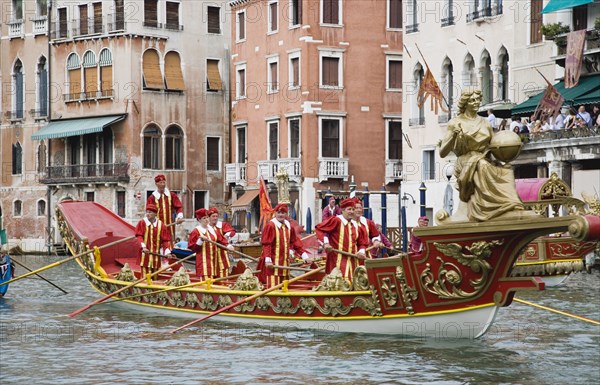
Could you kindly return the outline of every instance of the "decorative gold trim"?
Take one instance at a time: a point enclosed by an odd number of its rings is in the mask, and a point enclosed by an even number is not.
[[[474,242],[469,246],[465,246],[465,250],[471,252],[470,256],[462,252],[463,247],[457,243],[453,243],[445,244],[433,241],[433,245],[443,254],[454,258],[461,264],[468,267],[475,273],[481,273],[481,277],[474,280],[469,280],[469,284],[474,288],[474,291],[468,292],[459,288],[463,280],[462,272],[458,266],[450,262],[446,262],[440,257],[435,257],[440,263],[437,275],[437,279],[434,278],[430,264],[426,263],[426,269],[420,274],[420,282],[422,287],[429,292],[436,295],[441,299],[462,299],[474,297],[482,291],[492,267],[485,259],[491,255],[492,248],[503,244],[503,241],[494,240],[489,242],[485,241]],[[451,285],[450,290],[447,286],[447,283]]]
[[[350,291],[352,288],[352,284],[348,280],[344,279],[340,269],[337,267],[335,267],[330,274],[326,275],[319,284],[318,286],[313,288],[313,291]]]
[[[238,277],[236,281],[231,287],[232,290],[252,291],[256,290],[257,291],[263,290],[263,286],[260,282],[258,278],[254,275],[250,269],[246,269],[243,274]]]
[[[582,260],[576,261],[542,263],[538,264],[520,265],[515,266],[511,272],[511,277],[536,276],[550,276],[568,274],[576,272],[580,272],[584,270],[584,264]]]
[[[412,315],[415,313],[412,305],[412,301],[418,299],[418,292],[415,288],[408,286],[405,274],[403,269],[401,266],[397,266],[396,273],[396,277],[399,283],[403,301],[408,312],[408,314]]]
[[[352,283],[354,291],[362,291],[369,290],[370,285],[369,283],[367,271],[364,266],[358,266],[355,270],[353,275],[353,279]]]

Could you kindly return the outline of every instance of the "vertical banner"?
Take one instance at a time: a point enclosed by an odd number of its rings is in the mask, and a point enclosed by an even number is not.
[[[571,31],[567,36],[567,50],[565,62],[565,75],[564,80],[565,88],[570,88],[575,87],[578,83],[580,75],[583,54],[586,30]]]

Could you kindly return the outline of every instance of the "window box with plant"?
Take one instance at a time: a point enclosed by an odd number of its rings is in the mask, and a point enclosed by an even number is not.
[[[557,22],[559,23],[550,23],[542,25],[541,32],[544,36],[546,40],[554,40],[555,37],[570,32],[570,26],[561,24],[563,23]]]

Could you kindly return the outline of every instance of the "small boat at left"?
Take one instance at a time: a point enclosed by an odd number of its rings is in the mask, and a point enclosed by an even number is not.
[[[8,253],[1,253],[0,258],[0,284],[8,281],[14,277],[14,273],[15,269],[11,259]],[[9,284],[0,286],[0,298],[4,297],[8,289]]]

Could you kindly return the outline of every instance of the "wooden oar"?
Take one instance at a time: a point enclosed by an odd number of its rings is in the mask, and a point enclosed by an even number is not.
[[[343,255],[359,259],[359,260],[372,259],[366,256],[367,252],[374,248],[375,248],[375,246],[371,246],[366,249],[365,250],[365,255],[364,257],[344,251],[337,249],[330,248],[330,252],[339,253]]]
[[[110,301],[104,302],[102,304],[108,304],[120,301],[127,300],[144,296],[157,294],[163,292],[174,291],[201,285],[206,283],[210,280],[204,280],[202,281],[196,282],[180,286],[174,286],[159,290],[134,295],[126,297],[119,297]],[[217,282],[229,279],[236,278],[242,275],[244,273],[237,274],[228,276],[214,279],[211,280],[211,284]],[[260,270],[256,271],[252,271],[252,275],[260,272]]]
[[[586,322],[591,323],[595,325],[600,325],[600,321],[593,320],[588,318],[579,316],[566,312],[558,310],[541,305],[526,301],[517,298],[513,298],[515,302],[516,301],[520,303],[545,310],[577,319]]]
[[[60,265],[67,262],[78,258],[83,256],[94,252],[94,248],[56,262],[36,270],[30,272],[10,280],[1,284],[0,286],[6,285],[13,282],[27,277]],[[98,247],[98,249],[103,249],[135,238],[135,234],[131,236],[127,237]]]
[[[301,241],[303,241],[314,236],[316,236],[316,233],[312,233],[308,235],[302,238],[301,237]]]
[[[300,271],[313,271],[311,270],[313,269],[290,266],[274,265],[269,265],[274,268],[291,270]]]
[[[203,321],[216,315],[226,311],[247,302],[279,289],[284,286],[307,277],[323,270],[326,266],[322,266],[292,279],[291,280],[282,282],[282,283],[245,298],[215,311],[209,314],[195,320],[175,329],[170,331],[170,333],[175,333],[187,327]]]
[[[46,278],[36,273],[35,274],[35,275],[44,281],[61,291],[65,294],[68,294],[68,292],[55,284]],[[21,267],[29,271],[30,272],[34,271],[28,267],[15,259],[16,258],[12,258],[11,260]]]
[[[258,262],[258,258],[253,257],[241,252],[234,249],[234,250],[227,248],[227,246],[222,245],[217,242],[211,240],[206,238],[203,238],[202,237],[203,241],[211,243],[222,249],[226,250],[226,251],[234,253],[239,255],[245,258],[247,258],[255,262]]]
[[[91,307],[108,299],[119,293],[120,293],[140,283],[144,282],[148,278],[145,276],[140,279],[113,292],[95,301],[72,313],[68,314],[69,317],[73,317],[78,314],[90,308]],[[161,268],[155,272],[148,275],[150,277],[155,276],[185,260],[195,257],[196,253],[194,253],[174,263],[165,266]]]

